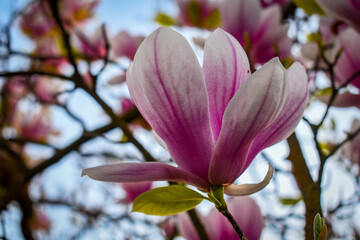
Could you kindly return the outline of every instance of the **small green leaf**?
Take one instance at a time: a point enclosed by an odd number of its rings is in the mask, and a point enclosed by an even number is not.
[[[315,216],[313,224],[314,234],[314,240],[325,240],[326,238],[327,233],[327,229],[325,223],[324,218],[321,217],[319,213]]]
[[[190,189],[183,186],[175,185],[171,185],[171,186],[156,188],[142,194],[137,197],[134,202],[132,212],[140,212],[151,215],[155,215],[164,216],[176,214],[185,211],[189,210],[193,208],[200,203],[204,199],[208,199],[196,191]]]
[[[129,142],[129,141],[128,137],[124,134],[123,134],[120,140],[121,143],[125,143]]]
[[[187,6],[187,12],[186,10],[187,16],[190,21],[194,26],[201,27],[201,10],[199,2],[194,1],[190,1]]]
[[[161,25],[164,26],[171,26],[175,24],[175,22],[171,17],[164,13],[158,13],[156,17],[155,16],[155,21]]]
[[[216,9],[208,15],[205,19],[203,23],[203,27],[207,29],[214,29],[220,26],[221,24],[221,15],[219,10],[217,9]]]
[[[316,97],[328,95],[330,96],[332,93],[332,89],[331,87],[327,87],[329,88],[320,89],[315,92],[314,95]]]
[[[325,14],[321,8],[316,2],[315,0],[292,0],[298,7],[303,9],[308,15],[317,14],[321,15],[325,15]]]
[[[289,206],[295,205],[301,201],[303,199],[301,198],[294,199],[292,198],[281,198],[279,199],[282,204],[285,205],[291,205]]]
[[[322,153],[326,156],[327,156],[331,153],[334,148],[334,147],[331,143],[323,142],[319,142],[319,145]]]

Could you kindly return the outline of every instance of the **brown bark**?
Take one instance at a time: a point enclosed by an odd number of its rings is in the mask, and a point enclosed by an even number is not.
[[[313,220],[316,214],[319,213],[322,215],[321,202],[320,203],[321,195],[321,188],[319,184],[312,179],[310,172],[303,155],[301,149],[300,145],[295,133],[294,133],[287,139],[290,150],[288,158],[292,163],[292,171],[301,192],[302,193],[306,211],[305,214],[305,240],[313,240]]]

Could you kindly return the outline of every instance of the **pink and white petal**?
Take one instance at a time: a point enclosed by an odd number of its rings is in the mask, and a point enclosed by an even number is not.
[[[204,72],[206,85],[209,98],[210,121],[215,142],[217,141],[220,131],[224,112],[228,104],[235,93],[242,84],[250,75],[250,71],[249,62],[245,52],[236,39],[226,32],[219,28],[213,32],[207,40],[205,44],[204,55]]]
[[[316,0],[320,7],[324,10],[326,14],[334,17],[338,19],[342,20],[353,27],[359,32],[360,32],[360,9],[358,9],[348,0]]]
[[[183,169],[193,173],[201,177],[206,180],[208,179],[208,168],[214,147],[209,118],[208,98],[203,73],[195,54],[186,40],[179,34],[169,28],[160,28],[144,40],[135,56],[132,66],[127,70],[127,82],[131,96],[142,115],[158,135],[165,142],[170,154],[175,162]]]
[[[260,17],[261,7],[259,1],[249,0],[241,0],[243,1],[235,0],[228,0],[224,1],[221,1],[220,5],[221,19],[222,22],[221,27],[232,35],[244,46],[244,34],[246,33],[251,36],[256,33],[260,23]]]
[[[107,182],[133,182],[156,181],[174,181],[181,182],[195,186],[203,190],[208,190],[209,184],[201,178],[193,174],[183,170],[164,163],[128,163],[122,162],[124,163],[112,164],[104,165],[96,167],[84,169],[82,173],[82,176],[86,175],[95,180]]]
[[[274,58],[253,74],[238,90],[226,109],[224,115],[221,131],[212,158],[209,170],[209,180],[213,185],[229,184],[235,181],[240,175],[245,164],[249,150],[253,141],[257,134],[270,125],[279,114],[284,104],[286,97],[286,82],[285,71],[278,58]]]
[[[302,117],[308,102],[309,97],[308,84],[308,80],[305,69],[300,63],[296,62],[286,71],[287,91],[287,98],[279,116],[265,129],[261,133],[257,135],[252,145],[244,168],[241,172],[244,172],[258,153],[262,150],[278,142],[287,138],[295,129]]]

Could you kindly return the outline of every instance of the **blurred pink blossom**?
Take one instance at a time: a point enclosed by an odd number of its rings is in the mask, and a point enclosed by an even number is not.
[[[151,189],[152,187],[152,182],[140,182],[136,183],[121,183],[122,188],[125,192],[125,198],[120,202],[127,204],[131,203],[141,194]]]
[[[36,38],[47,37],[54,37],[49,35],[54,33],[57,26],[52,18],[52,14],[51,9],[47,1],[41,0],[31,0],[25,8],[21,15],[20,21],[20,25],[22,29],[28,36]],[[78,26],[83,23],[87,19],[92,17],[94,9],[98,4],[100,0],[59,0],[58,3],[59,12],[65,27],[70,28],[74,26]]]
[[[258,206],[254,200],[248,196],[232,198],[228,203],[229,210],[244,233],[248,240],[259,240],[264,226],[264,219]],[[200,218],[210,239],[211,240],[217,240],[222,239],[231,240],[235,240],[239,239],[231,224],[217,209],[213,208],[209,214],[206,217],[200,216]],[[200,240],[198,234],[189,217],[186,213],[179,213],[178,226],[180,234],[188,240]]]
[[[1,89],[1,92],[2,96],[6,97],[7,101],[7,107],[10,115],[13,116],[14,112],[15,112],[16,106],[21,98],[25,96],[28,93],[29,89],[28,81],[26,77],[18,76],[6,79],[4,84]],[[8,120],[11,121],[12,117],[8,117]]]
[[[77,34],[76,37],[77,41],[79,45],[79,50],[88,57],[96,59],[103,58],[106,56],[106,51],[105,40],[103,35],[102,28],[100,25],[92,35],[84,34]]]
[[[355,107],[360,108],[360,94],[353,94],[349,92],[345,92],[343,93],[339,93],[335,98],[331,106],[343,108],[346,107]],[[326,104],[328,104],[330,100],[331,96],[330,94],[325,94],[327,95],[322,95],[317,97],[317,99]]]
[[[60,13],[63,19],[63,20],[67,26],[78,26],[83,23],[84,23],[84,21],[92,17],[93,17],[95,7],[100,3],[100,0],[75,0],[77,1],[71,0],[59,0],[59,5]]]
[[[360,134],[356,134],[358,135],[352,140],[346,143],[345,144],[342,149],[342,153],[346,158],[350,159],[353,163],[358,164],[360,165]],[[358,119],[354,119],[351,127],[350,133],[355,133],[360,127],[360,120]]]
[[[352,76],[360,70],[360,56],[359,52],[360,34],[351,28],[347,28],[341,32],[338,36],[338,41],[339,47],[336,49],[342,48],[342,52],[334,68],[334,72],[335,74],[336,80],[339,84],[343,84],[350,79],[351,75]],[[360,74],[350,83],[354,86],[360,89]]]
[[[292,42],[287,35],[289,24],[281,24],[281,11],[280,7],[275,5],[262,9],[259,2],[254,0],[225,0],[221,2],[220,9],[222,21],[221,27],[236,38],[248,53],[252,64],[257,63],[263,64],[272,58],[278,56],[282,59],[289,56]]]
[[[47,112],[48,108],[43,108],[41,111],[28,113],[26,114],[19,112],[16,115],[13,124],[14,124],[20,138],[30,139],[36,141],[42,142],[46,142],[47,138],[51,135],[56,135],[59,133],[54,130]]]
[[[358,0],[316,0],[320,7],[324,10],[326,14],[335,18],[343,21],[351,26],[357,31],[360,33],[360,1]]]
[[[50,31],[54,28],[55,24],[51,18],[51,13],[49,8],[47,4],[43,4],[44,1],[30,1],[21,14],[20,23],[21,28],[25,33],[31,37],[39,38],[44,36],[50,33]]]
[[[122,57],[126,57],[130,59],[132,61],[138,48],[141,43],[144,39],[144,37],[142,36],[132,36],[127,33],[128,32],[122,31],[121,31],[112,39],[111,44],[112,49],[112,54],[115,58]]]
[[[59,90],[60,86],[59,83],[49,78],[45,77],[39,77],[35,83],[34,92],[35,94],[41,102],[49,104],[54,104],[57,102],[55,96],[55,95]]]
[[[134,107],[135,107],[134,103],[130,100],[132,99],[126,98],[121,98],[121,108],[123,113],[124,113],[130,110]]]
[[[176,224],[175,220],[173,216],[169,216],[171,217],[168,217],[163,221],[158,224],[158,225],[164,232],[167,237],[167,239],[173,239],[174,235],[175,233],[176,235]]]
[[[36,208],[35,207],[34,212],[32,219],[30,221],[30,226],[31,230],[36,231],[42,230],[45,231],[49,230],[51,226],[51,222],[47,215],[46,215],[44,210],[41,208]]]

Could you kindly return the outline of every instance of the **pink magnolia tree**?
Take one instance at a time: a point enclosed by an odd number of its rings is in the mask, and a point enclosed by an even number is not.
[[[188,239],[357,239],[359,235],[360,185],[359,147],[360,91],[359,24],[360,14],[358,1],[341,1],[311,0],[304,4],[300,1],[232,0],[172,0],[170,9],[161,6],[150,15],[148,32],[141,32],[135,22],[127,28],[115,27],[117,22],[127,22],[126,15],[117,14],[109,24],[100,9],[108,4],[108,0],[31,0],[12,10],[1,23],[0,42],[0,239],[58,239],[62,237],[86,239],[173,239],[178,237]],[[120,2],[107,9],[116,8],[132,11],[131,5]]]

